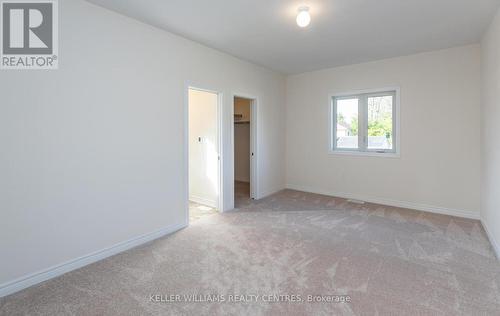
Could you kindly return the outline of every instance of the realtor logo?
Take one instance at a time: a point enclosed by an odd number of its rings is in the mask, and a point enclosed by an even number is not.
[[[0,59],[0,68],[5,69],[58,69],[58,19],[57,0],[33,0],[29,1],[3,0],[0,3],[2,21]]]

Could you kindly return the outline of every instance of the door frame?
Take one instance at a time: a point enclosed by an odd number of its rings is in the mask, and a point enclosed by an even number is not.
[[[189,168],[189,90],[195,90],[212,93],[217,95],[217,128],[217,153],[218,151],[217,181],[219,194],[217,200],[217,211],[223,212],[223,200],[224,189],[223,176],[224,157],[223,142],[223,93],[216,89],[207,88],[202,85],[187,83],[184,89],[184,176],[185,180],[186,222],[189,226]]]
[[[259,144],[258,121],[259,100],[257,96],[245,93],[232,93],[231,122],[231,150],[233,159],[232,174],[233,186],[234,186],[234,169],[235,164],[234,155],[235,142],[234,118],[234,114],[235,98],[237,97],[250,100],[250,198],[256,200],[260,199],[259,180],[259,174],[258,170],[259,166]],[[233,187],[232,194],[234,206],[234,187]]]

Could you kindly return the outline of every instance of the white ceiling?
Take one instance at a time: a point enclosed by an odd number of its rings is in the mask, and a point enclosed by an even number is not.
[[[94,3],[249,61],[286,74],[293,74],[331,67],[411,54],[479,42],[483,32],[492,19],[500,0],[306,0],[302,1],[286,0],[88,0]],[[307,29],[301,29],[295,24],[296,9],[302,5],[309,5],[313,21]]]

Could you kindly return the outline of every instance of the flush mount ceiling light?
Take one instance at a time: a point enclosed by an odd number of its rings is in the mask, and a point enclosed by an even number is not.
[[[303,28],[308,26],[309,25],[311,21],[311,17],[309,12],[309,8],[307,7],[300,7],[298,10],[298,14],[296,20],[298,26]]]

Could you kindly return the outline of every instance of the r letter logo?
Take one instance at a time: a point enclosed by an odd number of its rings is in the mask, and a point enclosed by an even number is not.
[[[28,1],[0,0],[1,10],[0,15],[2,19],[0,62],[0,68],[5,69],[58,69],[58,19],[57,0],[34,0]]]

